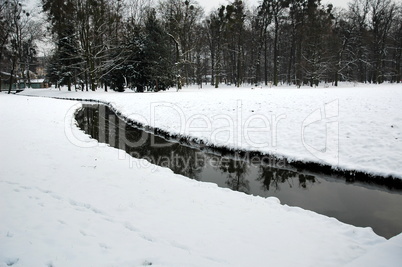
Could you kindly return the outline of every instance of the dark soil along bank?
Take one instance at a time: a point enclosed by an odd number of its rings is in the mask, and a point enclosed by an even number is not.
[[[190,141],[161,134],[155,134],[139,128],[116,115],[113,111],[104,105],[84,105],[83,109],[77,112],[76,117],[79,127],[93,138],[100,142],[125,151],[133,157],[145,159],[154,164],[172,169],[175,173],[180,174],[199,181],[216,183],[218,186],[262,197],[274,196],[280,199],[281,203],[310,210],[332,217],[349,224],[365,227],[372,227],[377,234],[389,238],[402,232],[402,192],[399,181],[394,179],[377,179],[375,183],[367,177],[360,178],[354,175],[330,174],[328,170],[317,168],[299,163],[291,164],[285,161],[256,153],[241,152],[237,153],[220,148],[212,148],[198,144],[194,144]]]

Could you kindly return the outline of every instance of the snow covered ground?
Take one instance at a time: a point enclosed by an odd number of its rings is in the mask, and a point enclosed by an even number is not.
[[[138,159],[120,160],[116,149],[98,143],[87,136],[72,123],[73,111],[80,105],[75,102],[50,99],[0,94],[0,215],[0,266],[255,266],[400,266],[402,262],[402,235],[397,236],[388,241],[378,236],[369,228],[358,228],[309,211],[281,205],[277,199],[255,197],[220,188],[212,184],[198,182],[173,174],[170,170],[154,166],[144,169],[145,164],[128,164],[143,161]],[[106,99],[110,97],[125,114],[138,110],[150,103],[164,103],[170,94],[117,94],[87,93],[80,96]],[[204,114],[222,111],[232,115],[229,105],[218,105],[222,95],[211,91],[208,99],[197,92],[175,94],[169,99],[184,108],[197,102],[190,102],[190,95],[199,94],[199,100],[204,100],[211,104],[201,103],[193,109],[202,111],[202,106],[209,109]],[[272,92],[261,92],[261,109],[267,110],[264,104],[271,103],[274,112],[282,111],[272,98],[280,100],[279,96],[274,97]],[[233,91],[223,92],[235,102],[242,97],[244,113],[250,112],[247,97],[254,91],[238,92],[240,96],[234,96]],[[297,97],[292,97],[293,90],[277,94],[297,102]],[[50,94],[79,97],[78,93],[55,92],[46,91]],[[71,136],[80,141],[81,146],[74,145],[71,141]],[[387,122],[393,121],[398,114],[391,118],[382,118]],[[362,99],[374,94],[369,90]],[[152,96],[157,99],[144,104]],[[163,125],[176,127],[173,123]],[[314,91],[320,96],[324,92]]]
[[[344,84],[339,88],[323,88],[315,89],[307,87],[300,89],[281,87],[277,89],[267,88],[245,88],[224,87],[219,89],[209,88],[200,89],[187,87],[178,93],[174,89],[166,92],[140,94],[129,92],[123,93],[107,92],[69,92],[65,90],[25,90],[24,94],[29,95],[84,99],[95,99],[109,103],[127,117],[137,121],[172,133],[202,140],[208,144],[246,150],[256,150],[292,160],[321,163],[341,169],[362,171],[372,174],[402,178],[402,110],[400,105],[402,98],[402,89],[400,84],[373,85],[351,84]]]

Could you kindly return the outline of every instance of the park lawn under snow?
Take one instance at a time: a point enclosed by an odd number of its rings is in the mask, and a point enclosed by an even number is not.
[[[78,129],[73,120],[74,111],[80,106],[77,102],[51,99],[0,94],[0,215],[0,266],[237,266],[399,266],[402,262],[402,234],[387,241],[378,236],[369,228],[358,228],[309,211],[281,205],[277,199],[256,197],[220,188],[212,184],[198,182],[172,173],[169,169],[141,164],[139,159],[119,160],[118,150],[98,143]],[[116,99],[120,99],[118,95],[109,94]],[[93,94],[95,98],[103,94]]]
[[[69,92],[65,89],[25,90],[24,94],[30,95],[82,99],[94,99],[109,103],[127,117],[143,124],[155,127],[169,132],[201,140],[208,144],[252,151],[256,150],[292,160],[321,163],[340,169],[363,171],[372,174],[402,178],[402,88],[400,84],[371,85],[344,84],[338,88],[313,88],[305,87],[301,89],[283,87],[275,88],[253,88],[249,87],[237,88],[224,86],[219,89],[205,88],[207,89],[186,88],[181,91],[172,90],[164,92],[139,94],[130,91],[125,93],[107,92]]]

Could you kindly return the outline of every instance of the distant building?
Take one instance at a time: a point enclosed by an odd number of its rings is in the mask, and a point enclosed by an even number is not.
[[[15,75],[14,74],[12,80],[11,78],[10,80],[11,74],[6,72],[0,72],[0,87],[1,91],[8,90],[9,90],[10,82],[11,79],[12,85],[12,90],[15,91],[16,89],[16,84],[19,77]]]
[[[13,75],[12,84],[12,91],[19,91],[23,90],[29,86],[27,80],[26,82],[20,81],[18,76]],[[11,74],[9,73],[4,72],[0,72],[1,82],[1,88],[0,86],[1,91],[9,91],[10,79]],[[34,89],[43,88],[48,88],[49,86],[45,79],[31,79],[30,84],[30,88]]]
[[[32,80],[31,81],[31,88],[34,89],[44,88],[48,88],[49,86],[46,80],[44,79],[34,79]]]

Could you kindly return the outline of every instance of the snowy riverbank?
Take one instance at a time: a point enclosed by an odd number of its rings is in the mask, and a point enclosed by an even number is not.
[[[264,199],[226,190],[211,184],[198,182],[173,174],[170,170],[153,166],[144,169],[145,164],[129,164],[128,160],[119,160],[118,151],[95,142],[70,123],[78,103],[52,99],[15,96],[0,94],[0,145],[1,149],[0,160],[0,266],[232,266],[342,266],[348,264],[352,266],[401,266],[402,235],[387,241],[376,235],[368,228],[359,228],[341,223],[337,220],[297,208],[280,205],[275,198]],[[135,109],[144,104],[138,98],[146,99],[151,94],[133,95],[134,100],[126,95],[94,93],[91,98],[113,97],[118,107]],[[71,144],[71,134],[82,144],[89,144],[87,148]],[[177,99],[184,94],[174,94],[178,104],[185,105]],[[55,92],[49,93],[71,95],[79,93]],[[126,105],[117,103],[126,96]],[[130,158],[130,163],[142,161]]]
[[[318,163],[333,166],[334,168],[366,172],[374,175],[391,176],[402,178],[402,115],[400,105],[402,98],[402,89],[400,84],[382,85],[345,85],[339,88],[299,89],[283,87],[277,89],[267,88],[239,88],[227,87],[219,89],[207,88],[202,89],[186,88],[178,93],[172,90],[166,92],[138,94],[130,92],[123,93],[107,92],[69,92],[65,90],[27,90],[22,93],[27,95],[82,99],[94,99],[109,103],[127,117],[145,125],[149,125],[171,133],[201,140],[208,144],[252,151],[256,150],[292,160]]]

